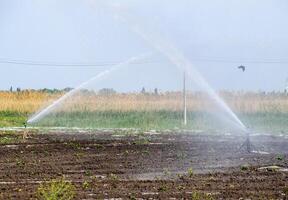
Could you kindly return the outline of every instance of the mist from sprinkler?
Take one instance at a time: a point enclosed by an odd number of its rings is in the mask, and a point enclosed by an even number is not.
[[[172,42],[156,31],[148,25],[143,22],[143,23],[135,16],[130,14],[127,9],[124,9],[120,4],[114,5],[105,0],[105,2],[101,1],[97,1],[98,5],[99,3],[103,6],[109,11],[116,20],[120,21],[125,24],[134,32],[165,56],[172,63],[187,74],[192,81],[205,91],[206,91],[209,96],[221,109],[228,116],[230,116],[230,120],[228,119],[232,125],[236,126],[240,130],[246,134],[246,140],[244,144],[248,153],[252,153],[252,145],[250,139],[250,132],[244,124],[225,102],[216,92],[209,84],[200,73],[176,46],[172,44]],[[246,67],[242,66],[240,67],[244,72]],[[90,1],[91,3],[95,3],[94,1]]]
[[[99,3],[103,7],[117,20],[125,24],[134,32],[147,42],[155,49],[161,53],[172,63],[178,68],[182,71],[185,71],[187,75],[192,81],[206,92],[211,100],[215,102],[221,109],[232,121],[231,125],[235,126],[244,133],[246,131],[246,127],[238,117],[224,101],[209,84],[200,73],[192,64],[189,59],[185,57],[183,53],[174,45],[173,45],[171,41],[155,30],[135,16],[130,14],[127,9],[125,9],[119,4],[115,5],[106,1],[91,1],[91,3],[98,3],[94,6],[99,6]]]
[[[146,53],[144,54],[139,55],[141,56],[136,56],[132,57],[125,61],[116,65],[111,68],[100,73],[88,80],[89,81],[84,82],[63,96],[58,99],[48,106],[41,110],[30,118],[27,122],[27,124],[32,124],[37,122],[52,112],[66,100],[70,97],[74,95],[82,89],[91,84],[91,83],[95,83],[104,79],[112,73],[115,72],[124,67],[137,62],[142,61],[146,59],[150,56],[154,54],[152,53]]]
[[[116,5],[110,4],[106,1],[90,1],[90,3],[97,3],[103,6],[110,11],[111,15],[116,19],[127,25],[132,31],[136,33],[140,36],[158,51],[165,55],[168,60],[172,63],[176,65],[181,71],[185,71],[190,79],[201,88],[206,91],[209,96],[211,100],[215,102],[227,116],[229,116],[231,123],[244,133],[246,133],[246,140],[245,145],[248,152],[251,152],[250,132],[238,117],[224,101],[215,91],[208,83],[204,78],[186,57],[184,56],[182,52],[167,39],[149,26],[145,26],[137,17],[129,15],[129,13],[119,5],[115,6]],[[95,81],[100,80],[104,76],[108,76],[112,72],[125,65],[127,65],[139,59],[137,56],[123,63],[94,77],[73,90],[69,92],[35,115],[28,120],[28,124],[33,123],[38,121],[51,112],[66,99],[74,94],[85,86]]]
[[[240,150],[244,150],[248,153],[252,153],[257,152],[256,148],[254,146],[251,142],[251,130],[247,129],[246,128],[246,133],[245,131],[246,136],[245,140],[241,147],[240,146]]]

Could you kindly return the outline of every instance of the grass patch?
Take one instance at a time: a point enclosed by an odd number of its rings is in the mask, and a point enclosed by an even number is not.
[[[75,198],[76,194],[76,190],[73,184],[67,181],[63,178],[59,179],[55,179],[48,182],[40,185],[37,191],[37,196],[39,200],[71,200]]]
[[[38,123],[37,126],[56,127],[61,127],[104,128],[136,128],[146,130],[157,129],[155,130],[172,129],[215,129],[219,129],[223,128],[223,127],[217,118],[215,118],[207,113],[203,112],[188,112],[188,124],[184,127],[182,117],[182,112],[176,111],[168,111],[165,110],[161,111],[136,111],[118,112],[114,111],[96,112],[70,112],[66,113],[62,112],[50,115]]]
[[[22,141],[20,140],[24,139],[20,136],[18,135],[8,134],[10,135],[0,135],[0,145],[10,144],[14,143],[18,143]]]
[[[252,130],[260,132],[271,132],[284,133],[288,131],[288,122],[287,124],[288,113],[280,112],[257,112],[255,113],[243,114],[239,114],[239,116],[247,126],[248,127]]]
[[[23,123],[27,121],[28,117],[27,118],[28,114],[27,113],[23,113],[10,111],[0,111],[0,127],[2,127],[23,126]]]
[[[191,178],[193,177],[194,173],[193,168],[189,168],[188,171],[188,177]]]
[[[188,121],[187,126],[183,126],[183,113],[179,111],[159,110],[161,111],[114,111],[88,111],[60,112],[51,114],[43,119],[37,124],[34,126],[47,127],[60,127],[99,128],[135,128],[143,130],[163,130],[168,129],[172,130],[179,129],[185,129],[209,131],[221,130],[224,131],[230,131],[231,127],[223,122],[215,116],[207,112],[193,111],[188,112],[187,115]],[[284,133],[288,133],[288,122],[287,124],[288,113],[280,112],[273,112],[239,113],[239,117],[251,130],[259,132]],[[1,111],[0,114],[0,127],[23,126],[23,122],[27,121],[27,113]]]
[[[213,199],[212,195],[204,193],[197,192],[193,192],[192,195],[191,200],[214,200],[214,197]]]

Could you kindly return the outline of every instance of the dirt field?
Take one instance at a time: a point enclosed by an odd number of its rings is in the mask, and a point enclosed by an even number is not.
[[[200,199],[208,199],[207,193],[213,199],[288,199],[288,172],[284,169],[288,167],[288,137],[253,135],[252,140],[255,147],[259,150],[271,153],[267,154],[248,153],[239,149],[245,138],[229,135],[212,135],[201,133],[162,134],[148,133],[135,135],[130,133],[112,133],[108,131],[97,132],[81,131],[73,131],[67,132],[55,131],[43,134],[31,134],[26,141],[13,142],[0,145],[0,199],[36,199],[35,192],[41,182],[63,176],[72,181],[77,188],[77,199],[185,199],[195,199],[195,194],[203,195]],[[259,167],[277,165],[281,169],[259,169]],[[11,134],[1,134],[1,137],[11,137]]]

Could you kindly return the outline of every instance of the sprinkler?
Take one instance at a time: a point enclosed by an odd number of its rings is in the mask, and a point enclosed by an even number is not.
[[[247,131],[246,136],[246,140],[244,144],[246,147],[247,152],[250,153],[251,153],[252,150],[251,145],[250,137],[250,133],[251,132]]]
[[[25,140],[29,137],[26,136],[28,136],[28,132],[30,132],[26,130],[27,126],[27,122],[24,122],[23,125],[25,129],[23,132],[23,140]]]
[[[249,130],[247,130],[246,133],[246,139],[245,141],[240,148],[240,149],[244,149],[245,150],[249,153],[252,153],[254,150],[255,149],[253,145],[250,140],[250,135],[251,131]]]

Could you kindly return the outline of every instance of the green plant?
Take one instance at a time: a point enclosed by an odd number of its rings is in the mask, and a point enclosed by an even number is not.
[[[159,187],[158,190],[160,192],[164,192],[168,191],[168,190],[167,186],[163,185]]]
[[[75,155],[76,158],[79,159],[83,158],[85,155],[83,152],[76,152]]]
[[[170,176],[171,174],[171,173],[166,167],[163,172],[165,176]]]
[[[77,142],[67,142],[69,143],[64,143],[69,147],[77,150],[81,149],[81,144]]]
[[[192,168],[189,168],[188,171],[188,176],[191,178],[194,174],[194,172]]]
[[[70,200],[74,199],[76,194],[74,185],[70,182],[67,181],[63,178],[59,178],[61,179],[55,179],[48,182],[44,183],[40,185],[37,191],[37,196],[39,200]]]
[[[249,166],[247,165],[243,165],[239,168],[243,171],[245,171],[249,170]]]
[[[25,161],[22,160],[17,158],[16,161],[16,165],[20,167],[24,167],[25,165]]]
[[[191,200],[214,200],[214,199],[211,194],[202,193],[198,192],[193,192],[192,195]]]
[[[143,150],[142,153],[146,155],[149,155],[149,151],[147,150]]]
[[[187,188],[181,185],[176,188],[180,191],[186,190],[185,189]]]
[[[278,155],[276,159],[280,161],[284,160],[284,156],[282,155]]]
[[[185,178],[183,174],[177,174],[177,176],[180,180],[184,180]]]
[[[125,156],[128,156],[129,154],[129,150],[126,150],[124,153]]]
[[[108,178],[113,181],[115,181],[119,180],[119,178],[116,174],[112,174],[112,173],[108,175]]]
[[[92,176],[92,172],[88,170],[84,172],[85,174],[85,176]]]
[[[90,185],[88,181],[84,181],[82,185],[82,188],[85,190],[89,189]]]
[[[95,144],[94,146],[98,149],[105,149],[105,146],[100,144]]]
[[[136,198],[134,194],[132,194],[128,196],[128,199],[131,200],[136,200]]]
[[[145,145],[150,144],[150,143],[149,139],[145,138],[140,138],[132,143],[135,145]]]
[[[16,135],[14,135],[10,134],[12,135],[0,136],[0,144],[4,144],[4,145],[6,144],[17,143],[21,141],[20,137]]]

